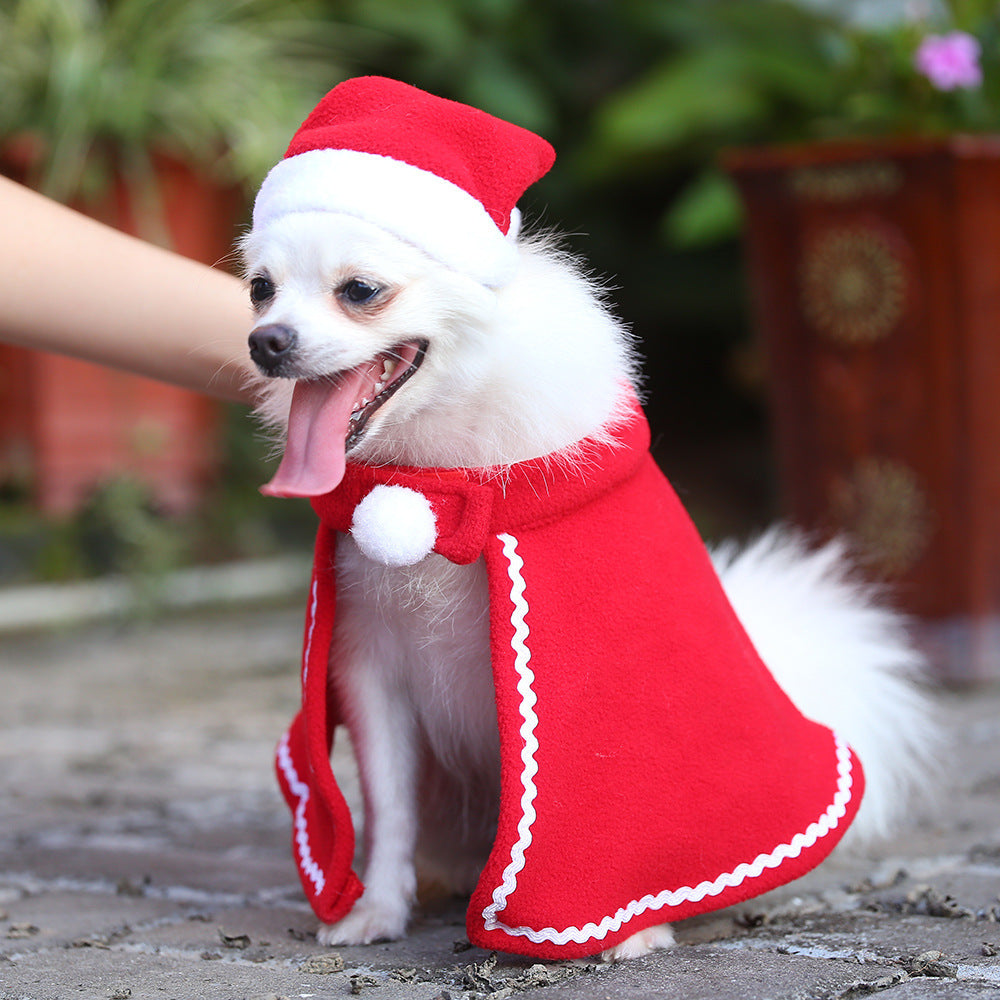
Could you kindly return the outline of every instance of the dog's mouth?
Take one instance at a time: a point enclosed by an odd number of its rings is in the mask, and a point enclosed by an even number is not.
[[[272,480],[260,489],[265,495],[285,497],[308,497],[324,495],[337,487],[344,475],[347,454],[359,444],[366,432],[371,418],[417,370],[425,357],[428,345],[426,340],[414,340],[399,345],[353,368],[328,377],[298,381],[295,386],[288,421],[287,437],[283,458]]]

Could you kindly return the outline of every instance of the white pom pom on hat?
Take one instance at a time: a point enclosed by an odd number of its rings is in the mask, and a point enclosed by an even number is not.
[[[379,77],[361,77],[344,81],[327,94],[297,130],[284,157],[265,178],[254,204],[253,225],[257,230],[292,212],[339,212],[365,219],[428,253],[434,259],[491,287],[499,287],[511,279],[517,264],[512,238],[517,228],[517,198],[550,169],[556,155],[548,142],[531,132],[466,105],[440,98],[398,81]]]
[[[375,486],[361,501],[354,510],[350,533],[362,553],[375,562],[396,567],[414,565],[432,552],[437,536],[436,519],[430,503],[424,495],[407,487],[381,484]]]

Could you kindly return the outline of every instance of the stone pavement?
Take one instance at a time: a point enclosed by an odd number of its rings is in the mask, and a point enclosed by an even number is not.
[[[898,839],[863,858],[841,858],[779,893],[715,916],[681,924],[677,949],[617,967],[585,962],[541,966],[468,948],[460,902],[429,906],[405,942],[327,951],[314,941],[315,924],[299,892],[288,846],[288,820],[272,779],[271,748],[295,711],[301,610],[296,606],[186,616],[153,624],[95,625],[56,632],[0,636],[0,998],[174,1000],[369,996],[373,1000],[524,996],[548,998],[852,998],[878,993],[890,1000],[989,997],[1000,992],[1000,690],[940,693],[941,710],[954,739],[952,764],[939,796]]]

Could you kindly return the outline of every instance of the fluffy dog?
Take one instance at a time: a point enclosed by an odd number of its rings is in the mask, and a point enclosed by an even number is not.
[[[510,279],[492,286],[356,213],[323,209],[288,212],[254,227],[243,243],[246,273],[257,322],[250,339],[253,360],[271,383],[262,411],[272,424],[286,428],[285,459],[266,491],[281,496],[320,496],[336,488],[347,462],[498,470],[543,455],[570,467],[581,459],[580,442],[604,437],[624,419],[625,386],[637,386],[640,370],[631,337],[608,307],[601,289],[549,237],[516,235],[516,216],[506,239],[517,259]],[[500,790],[499,742],[490,663],[486,579],[482,560],[459,566],[433,553],[411,565],[393,566],[371,560],[348,534],[338,539],[336,566],[338,608],[331,660],[335,685],[360,765],[365,807],[365,891],[348,915],[319,932],[324,944],[355,944],[403,936],[414,903],[418,867],[458,891],[470,891],[493,841]],[[771,531],[743,552],[726,546],[714,558],[729,599],[770,671],[801,711],[841,732],[864,760],[868,791],[851,835],[865,837],[886,832],[907,804],[932,755],[927,703],[915,681],[922,667],[899,619],[854,583],[837,544],[810,553],[789,534]],[[672,943],[668,924],[645,929],[610,951],[615,959]]]

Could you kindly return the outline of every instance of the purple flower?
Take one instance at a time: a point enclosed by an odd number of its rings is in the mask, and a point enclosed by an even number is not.
[[[938,90],[949,91],[959,88],[976,88],[982,83],[982,72],[979,65],[980,45],[976,37],[961,31],[955,31],[945,35],[930,35],[924,38],[915,54],[914,65]]]

